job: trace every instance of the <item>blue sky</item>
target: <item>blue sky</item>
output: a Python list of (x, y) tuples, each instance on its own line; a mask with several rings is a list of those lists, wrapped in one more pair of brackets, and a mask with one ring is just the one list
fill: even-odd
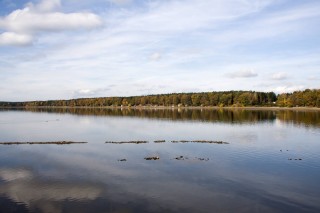
[(0, 0), (0, 100), (9, 101), (64, 99), (83, 97), (118, 96), (140, 95), (179, 92), (219, 91), (226, 90), (248, 90), (286, 92), (308, 88), (320, 88), (320, 0), (314, 0), (139, 0), (43, 0), (35, 1), (15, 0)]

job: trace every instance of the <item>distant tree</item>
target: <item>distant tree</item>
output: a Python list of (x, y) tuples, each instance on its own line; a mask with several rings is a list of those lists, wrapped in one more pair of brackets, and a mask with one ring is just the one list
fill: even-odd
[(200, 95), (198, 94), (192, 94), (191, 97), (191, 101), (193, 106), (199, 106), (200, 104)]
[(59, 107), (63, 106), (74, 107), (93, 107), (116, 106), (124, 105), (122, 106), (149, 105), (159, 105), (168, 106), (181, 104), (185, 106), (230, 106), (234, 105), (247, 106), (272, 106), (275, 101), (277, 106), (286, 107), (299, 106), (320, 107), (320, 90), (311, 89), (307, 89), (303, 91), (296, 91), (292, 93), (283, 93), (277, 95), (273, 92), (240, 91), (205, 92), (199, 93), (180, 93), (157, 95), (126, 97), (83, 98), (78, 99), (64, 100), (33, 101), (25, 102), (0, 102), (0, 107), (40, 107), (44, 106), (53, 107)]

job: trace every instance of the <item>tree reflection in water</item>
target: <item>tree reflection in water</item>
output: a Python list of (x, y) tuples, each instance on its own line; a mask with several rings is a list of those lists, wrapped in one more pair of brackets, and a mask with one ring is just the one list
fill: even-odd
[(13, 109), (20, 111), (42, 112), (53, 113), (67, 113), (76, 115), (107, 116), (114, 116), (119, 117), (124, 116), (154, 119), (161, 119), (177, 121), (190, 120), (194, 121), (209, 122), (236, 123), (249, 123), (274, 122), (277, 118), (282, 122), (295, 124), (296, 125), (303, 125), (309, 127), (320, 127), (320, 111), (314, 111), (278, 110), (262, 110), (238, 109), (188, 109), (184, 108), (178, 109), (149, 109), (111, 108), (28, 108), (26, 109)]

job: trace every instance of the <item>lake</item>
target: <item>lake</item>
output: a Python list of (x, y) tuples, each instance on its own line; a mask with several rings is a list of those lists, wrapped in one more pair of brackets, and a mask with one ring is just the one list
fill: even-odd
[[(201, 110), (179, 109), (166, 110), (162, 109), (137, 110), (119, 109), (35, 109), (27, 110), (0, 110), (0, 142), (47, 142), (62, 141), (89, 142), (84, 144), (57, 145), (53, 144), (42, 144), (0, 145), (0, 212), (51, 212), (55, 213), (74, 212), (80, 213), (91, 212), (116, 212), (121, 213), (138, 212), (164, 212), (169, 213), (210, 212), (320, 212), (320, 111), (268, 110), (248, 110), (236, 109), (232, 110), (212, 109)], [(140, 143), (134, 141), (145, 141)]]

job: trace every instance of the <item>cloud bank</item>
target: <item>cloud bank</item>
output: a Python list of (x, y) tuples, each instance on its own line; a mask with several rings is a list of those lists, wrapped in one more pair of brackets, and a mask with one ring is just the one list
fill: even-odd
[(60, 0), (43, 0), (38, 4), (28, 3), (25, 8), (16, 10), (12, 12), (8, 15), (0, 18), (0, 28), (6, 31), (0, 35), (0, 45), (12, 45), (21, 46), (31, 44), (34, 38), (33, 38), (35, 34), (46, 31), (53, 32), (87, 29), (91, 29), (96, 28), (102, 25), (102, 21), (99, 16), (88, 12), (66, 13), (56, 11), (61, 5)]
[[(78, 97), (121, 96), (141, 95), (161, 93), (233, 90), (289, 91), (293, 88), (318, 88), (319, 70), (320, 7), (320, 1), (299, 1), (294, 4), (289, 0), (254, 0), (250, 1), (238, 0), (215, 0), (209, 1), (187, 0), (172, 0), (168, 1), (158, 0), (144, 1), (132, 0), (52, 1), (40, 1), (31, 0), (30, 4), (22, 5), (20, 1), (15, 2), (16, 6), (10, 8), (0, 1), (0, 9), (4, 8), (0, 20), (0, 75), (2, 82), (0, 100), (32, 100), (65, 99)], [(292, 85), (287, 85), (289, 79)]]
[(23, 46), (31, 44), (33, 40), (33, 38), (31, 35), (25, 34), (20, 34), (12, 32), (7, 32), (0, 34), (0, 46), (3, 45)]
[(284, 80), (288, 79), (288, 74), (283, 72), (278, 72), (280, 73), (274, 73), (271, 77), (272, 80)]
[(234, 72), (228, 73), (225, 75), (229, 78), (251, 78), (256, 77), (259, 75), (251, 69), (247, 69), (249, 70), (242, 70)]

